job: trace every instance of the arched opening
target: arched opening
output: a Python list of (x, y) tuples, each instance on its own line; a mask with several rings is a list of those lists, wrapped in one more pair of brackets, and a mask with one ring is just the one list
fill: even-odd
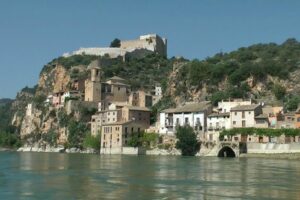
[(226, 147), (222, 147), (219, 152), (218, 155), (218, 157), (236, 157), (235, 153), (231, 147), (225, 146)]

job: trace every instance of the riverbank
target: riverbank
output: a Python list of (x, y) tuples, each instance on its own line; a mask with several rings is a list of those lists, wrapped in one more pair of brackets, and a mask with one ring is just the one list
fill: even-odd
[(73, 148), (66, 148), (63, 146), (52, 147), (47, 145), (45, 146), (41, 146), (35, 145), (31, 146), (28, 145), (26, 146), (21, 147), (15, 151), (22, 152), (36, 152), (59, 153), (79, 153), (92, 154), (96, 154), (100, 152), (95, 150), (96, 149), (89, 148), (85, 149)]
[(14, 151), (17, 151), (17, 149), (9, 148), (4, 148), (0, 147), (0, 152)]
[(275, 159), (287, 159), (296, 160), (300, 160), (300, 153), (278, 153), (274, 154), (270, 153), (248, 153), (246, 154), (240, 154), (240, 157), (243, 158), (258, 158)]

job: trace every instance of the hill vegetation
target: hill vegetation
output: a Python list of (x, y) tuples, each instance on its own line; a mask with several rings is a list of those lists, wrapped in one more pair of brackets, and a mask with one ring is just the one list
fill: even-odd
[(190, 88), (200, 89), (206, 87), (209, 95), (207, 98), (211, 100), (215, 103), (220, 100), (226, 98), (250, 98), (248, 97), (260, 98), (264, 94), (253, 93), (251, 84), (247, 80), (252, 79), (254, 83), (262, 82), (266, 84), (267, 89), (272, 92), (277, 99), (286, 101), (296, 95), (293, 95), (286, 99), (284, 99), (286, 92), (285, 87), (279, 83), (268, 81), (268, 77), (272, 77), (277, 80), (288, 80), (290, 77), (290, 73), (300, 69), (300, 43), (294, 39), (289, 39), (280, 45), (274, 43), (266, 44), (258, 44), (245, 48), (244, 47), (229, 53), (219, 53), (214, 56), (201, 61), (199, 60), (193, 60), (184, 65), (179, 71), (176, 77), (177, 81), (177, 85), (175, 94), (178, 95), (188, 96)]

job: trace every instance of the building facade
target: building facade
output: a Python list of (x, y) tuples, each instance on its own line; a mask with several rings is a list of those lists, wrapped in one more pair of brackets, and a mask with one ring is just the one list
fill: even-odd
[(176, 131), (176, 126), (181, 126), (188, 125), (192, 127), (196, 132), (201, 133), (205, 132), (207, 128), (207, 115), (211, 113), (212, 107), (210, 102), (206, 101), (205, 102), (193, 103), (188, 103), (185, 105), (181, 107), (171, 109), (167, 109), (161, 112), (160, 115), (160, 126), (159, 133), (165, 135), (174, 135)]

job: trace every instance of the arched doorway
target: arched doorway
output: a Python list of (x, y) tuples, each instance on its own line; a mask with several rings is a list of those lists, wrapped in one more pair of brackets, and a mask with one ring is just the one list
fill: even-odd
[(219, 152), (218, 155), (218, 157), (236, 157), (235, 153), (231, 147), (227, 146), (223, 147), (222, 147)]

